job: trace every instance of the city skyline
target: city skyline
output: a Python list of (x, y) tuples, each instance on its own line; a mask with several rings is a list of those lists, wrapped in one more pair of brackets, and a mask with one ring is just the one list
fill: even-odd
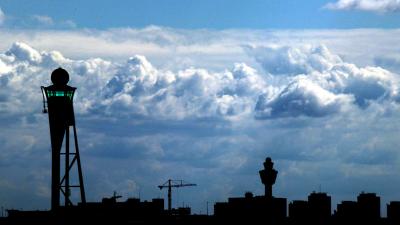
[[(278, 197), (274, 196), (272, 188), (276, 180), (278, 171), (274, 169), (274, 163), (268, 156), (263, 164), (264, 168), (259, 171), (261, 182), (265, 187), (264, 195), (256, 196), (251, 192), (246, 192), (244, 197), (230, 197), (227, 201), (214, 203), (214, 212), (210, 214), (207, 206), (207, 213), (193, 214), (189, 206), (171, 208), (171, 188), (197, 186), (180, 180), (170, 180), (159, 186), (160, 190), (168, 187), (168, 209), (165, 208), (165, 201), (162, 197), (143, 201), (139, 198), (129, 198), (125, 201), (117, 201), (121, 196), (114, 192), (113, 196), (102, 198), (101, 202), (85, 202), (83, 193), (83, 200), (76, 205), (72, 205), (66, 194), (64, 203), (60, 202), (59, 195), (52, 193), (52, 210), (36, 210), (28, 211), (12, 209), (7, 210), (8, 217), (0, 217), (0, 223), (4, 224), (23, 223), (38, 223), (42, 224), (67, 223), (101, 223), (134, 224), (138, 223), (143, 224), (165, 223), (172, 224), (203, 224), (240, 223), (254, 224), (262, 221), (272, 224), (341, 224), (345, 223), (358, 224), (395, 224), (399, 223), (400, 201), (392, 201), (386, 205), (387, 215), (382, 215), (381, 197), (375, 193), (369, 193), (361, 192), (355, 201), (344, 200), (332, 209), (332, 199), (329, 194), (322, 192), (313, 192), (308, 195), (307, 200), (294, 200), (287, 204), (287, 198)], [(63, 118), (62, 113), (56, 105), (61, 106), (63, 101), (67, 107), (72, 100), (67, 94), (74, 88), (65, 85), (64, 81), (67, 76), (61, 74), (62, 69), (56, 69), (52, 75), (54, 85), (45, 89), (48, 102), (48, 109), (44, 106), (49, 115), (50, 127), (54, 127), (54, 122)], [(54, 135), (58, 133), (51, 129), (53, 154), (57, 159), (58, 145)], [(68, 180), (66, 186), (56, 187), (53, 191), (59, 191), (63, 189), (62, 194), (68, 193)], [(57, 164), (51, 171), (59, 170)], [(69, 117), (66, 121), (72, 122)], [(68, 131), (65, 136), (68, 140)]]

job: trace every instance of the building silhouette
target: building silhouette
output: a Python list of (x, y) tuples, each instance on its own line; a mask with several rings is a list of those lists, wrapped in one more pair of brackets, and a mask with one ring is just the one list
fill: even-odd
[[(121, 202), (116, 201), (120, 196), (114, 195), (103, 199), (99, 202), (87, 202), (72, 206), (60, 206), (57, 211), (34, 211), (8, 210), (8, 217), (0, 219), (0, 224), (39, 224), (43, 225), (52, 224), (71, 224), (80, 223), (101, 224), (105, 223), (116, 224), (191, 224), (195, 225), (234, 224), (257, 224), (290, 225), (302, 224), (315, 225), (335, 225), (350, 224), (373, 225), (395, 225), (400, 224), (400, 201), (393, 201), (387, 204), (387, 218), (382, 218), (380, 210), (380, 197), (374, 193), (360, 193), (357, 197), (357, 201), (343, 201), (337, 205), (336, 209), (332, 215), (331, 197), (327, 193), (313, 192), (309, 194), (307, 200), (293, 200), (287, 206), (287, 199), (273, 196), (256, 196), (248, 191), (243, 197), (231, 197), (225, 202), (217, 202), (214, 206), (214, 215), (191, 215), (191, 208), (180, 208), (168, 210), (164, 208), (164, 199), (155, 198), (150, 201), (142, 201), (137, 198), (131, 198)], [(272, 185), (270, 185), (267, 194), (271, 193)]]
[(337, 223), (344, 222), (354, 223), (357, 222), (358, 212), (357, 202), (353, 201), (342, 201), (341, 203), (337, 205), (337, 209), (334, 214), (334, 218)]
[(359, 218), (362, 222), (377, 222), (381, 218), (380, 209), (380, 197), (378, 196), (374, 193), (366, 193), (362, 192), (357, 198), (357, 204), (359, 212), (358, 214)]
[(263, 196), (255, 196), (251, 193), (246, 193), (245, 197), (241, 197), (229, 198), (227, 202), (222, 202), (214, 204), (214, 215), (218, 221), (244, 221), (251, 222), (262, 221), (274, 224), (282, 224), (286, 218), (286, 212), (287, 200), (284, 198), (277, 198), (273, 197), (271, 198)]
[(400, 224), (400, 201), (393, 201), (388, 204), (387, 205), (387, 215), (388, 223), (391, 224)]
[(382, 223), (382, 220), (380, 212), (380, 197), (373, 193), (365, 193), (363, 192), (358, 195), (357, 201), (343, 201), (337, 206), (337, 210), (335, 211), (334, 216), (336, 223), (342, 223), (347, 222), (361, 224), (378, 224)]
[(309, 213), (311, 218), (310, 222), (313, 224), (324, 224), (328, 223), (331, 217), (331, 197), (325, 193), (318, 193), (312, 192), (308, 197)]
[(267, 157), (264, 163), (264, 169), (259, 171), (260, 178), (265, 187), (265, 196), (253, 196), (252, 192), (247, 192), (244, 197), (229, 198), (227, 202), (216, 203), (214, 206), (214, 215), (218, 221), (239, 221), (252, 222), (261, 221), (273, 224), (283, 224), (286, 218), (286, 214), (287, 202), (286, 198), (277, 198), (272, 195), (272, 187), (276, 180), (278, 172), (273, 167), (273, 163), (270, 157)]
[(308, 197), (308, 201), (301, 200), (297, 200), (293, 201), (289, 204), (289, 221), (293, 224), (328, 224), (331, 219), (331, 197), (324, 193), (320, 193), (312, 192)]
[(289, 203), (289, 220), (291, 224), (305, 224), (309, 223), (309, 216), (310, 218), (309, 211), (309, 206), (307, 201), (301, 200), (295, 200)]

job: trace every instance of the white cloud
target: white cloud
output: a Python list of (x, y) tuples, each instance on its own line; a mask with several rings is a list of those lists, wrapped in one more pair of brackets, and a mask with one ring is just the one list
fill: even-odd
[[(32, 104), (32, 98), (39, 102), (39, 96), (31, 95), (31, 98), (24, 98), (16, 91), (21, 88), (35, 93), (35, 88), (48, 82), (51, 70), (61, 65), (71, 72), (72, 84), (79, 87), (76, 111), (86, 114), (90, 113), (131, 117), (142, 117), (177, 120), (201, 118), (236, 119), (255, 116), (259, 118), (290, 117), (304, 116), (319, 117), (341, 112), (353, 105), (363, 108), (368, 107), (371, 101), (395, 101), (398, 97), (398, 78), (390, 72), (378, 67), (360, 67), (345, 62), (338, 56), (330, 52), (325, 46), (279, 47), (273, 49), (264, 47), (253, 47), (247, 50), (263, 67), (268, 75), (264, 75), (255, 69), (243, 63), (234, 64), (233, 68), (218, 72), (197, 68), (191, 68), (175, 71), (154, 67), (144, 56), (136, 55), (121, 63), (100, 59), (74, 60), (66, 58), (60, 53), (55, 51), (39, 51), (24, 43), (16, 42), (0, 58), (3, 83), (3, 97), (4, 113), (8, 111), (15, 113), (19, 106)], [(273, 67), (277, 61), (282, 62), (278, 69)], [(30, 87), (24, 87), (26, 82), (31, 83)], [(32, 106), (31, 110), (38, 108)], [(6, 95), (11, 92), (16, 94)], [(23, 111), (30, 107), (24, 107)]]
[(46, 15), (33, 15), (32, 18), (40, 24), (47, 26), (51, 26), (54, 25), (54, 20), (50, 17)]
[(398, 97), (399, 78), (387, 70), (377, 67), (370, 67), (360, 68), (353, 64), (344, 62), (339, 56), (333, 54), (324, 46), (313, 47), (311, 46), (302, 46), (301, 48), (286, 46), (277, 48), (256, 47), (248, 48), (249, 53), (253, 55), (262, 66), (267, 73), (280, 76), (286, 76), (280, 91), (275, 92), (271, 92), (261, 95), (257, 103), (256, 112), (258, 118), (279, 117), (306, 115), (309, 116), (323, 116), (338, 112), (354, 103), (361, 107), (367, 107), (370, 101), (390, 100), (395, 101)]
[(19, 42), (15, 42), (11, 47), (5, 54), (5, 55), (13, 57), (16, 62), (24, 61), (28, 61), (30, 63), (37, 64), (41, 62), (42, 61), (42, 57), (40, 53), (39, 52), (28, 45), (24, 43)]
[(337, 2), (333, 3), (328, 3), (325, 7), (325, 8), (335, 10), (356, 10), (369, 11), (382, 13), (389, 12), (395, 12), (400, 11), (400, 1), (398, 0), (338, 0)]
[(28, 28), (32, 30), (43, 31), (43, 29), (58, 30), (71, 30), (76, 29), (77, 25), (73, 20), (67, 19), (55, 19), (47, 15), (43, 15), (37, 14), (35, 15), (31, 15), (27, 17), (13, 17), (12, 20), (12, 25), (14, 26), (5, 26), (5, 27), (10, 29), (11, 30), (16, 27)]
[[(72, 84), (79, 87), (77, 108), (78, 112), (86, 112), (93, 110), (112, 115), (140, 116), (179, 119), (190, 117), (219, 117), (223, 118), (251, 112), (252, 103), (251, 99), (263, 88), (263, 79), (255, 70), (243, 64), (239, 64), (231, 71), (226, 71), (219, 73), (213, 73), (203, 69), (190, 68), (175, 72), (155, 68), (144, 56), (138, 55), (130, 58), (124, 63), (111, 62), (100, 59), (76, 60), (67, 59), (60, 53), (55, 51), (49, 52), (44, 51), (40, 52), (24, 43), (16, 42), (1, 57), (2, 84), (3, 112), (16, 113), (19, 107), (26, 109), (31, 107), (21, 107), (22, 104), (30, 105), (31, 99), (23, 97), (28, 91), (34, 93), (39, 86), (48, 83), (50, 71), (60, 65), (70, 71), (72, 78)], [(39, 101), (39, 96), (29, 95), (35, 101)], [(24, 93), (18, 93), (17, 89), (24, 89)], [(38, 110), (33, 104), (31, 110)], [(26, 83), (30, 84), (27, 88)]]
[(340, 112), (342, 108), (351, 103), (353, 100), (351, 95), (337, 94), (337, 95), (324, 89), (316, 83), (314, 83), (305, 77), (298, 77), (286, 87), (275, 97), (268, 99), (268, 96), (262, 95), (259, 99), (256, 106), (256, 114), (257, 118), (290, 117), (302, 115), (314, 117), (319, 117), (328, 115), (334, 113)]
[(400, 56), (398, 55), (393, 55), (391, 56), (381, 56), (377, 57), (374, 59), (374, 63), (378, 66), (388, 69), (395, 72), (400, 73)]
[(6, 17), (4, 13), (0, 7), (0, 24), (1, 26), (4, 22), (5, 21)]
[[(165, 67), (172, 70), (183, 69), (190, 67), (205, 68), (213, 70), (223, 70), (238, 62), (243, 62), (254, 68), (260, 68), (254, 57), (248, 55), (243, 46), (266, 46), (270, 48), (281, 46), (298, 46), (309, 45), (318, 46), (322, 43), (337, 55), (339, 55), (348, 62), (354, 63), (361, 66), (373, 65), (375, 57), (394, 54), (400, 51), (397, 38), (400, 34), (399, 30), (364, 29), (350, 30), (287, 30), (275, 31), (263, 30), (259, 31), (249, 30), (225, 30), (221, 31), (205, 30), (180, 30), (153, 26), (141, 29), (126, 28), (103, 30), (77, 29), (71, 30), (24, 30), (0, 29), (2, 40), (0, 44), (0, 51), (6, 51), (16, 41), (28, 43), (36, 48), (49, 51), (54, 50), (62, 52), (66, 57), (74, 59), (101, 58), (116, 61), (124, 61), (135, 54), (144, 55), (155, 65)], [(382, 46), (376, 39), (388, 44)]]
[(66, 20), (60, 23), (68, 28), (76, 28), (77, 26), (77, 25), (74, 21), (70, 20)]
[(121, 66), (115, 76), (108, 82), (103, 91), (105, 99), (102, 102), (103, 110), (111, 114), (116, 110), (121, 113), (126, 112), (132, 115), (148, 116), (162, 118), (181, 119), (185, 118), (218, 117), (226, 118), (244, 113), (249, 113), (252, 106), (251, 98), (257, 95), (257, 92), (262, 91), (264, 81), (260, 76), (254, 73), (255, 71), (243, 64), (237, 66), (231, 71), (227, 71), (220, 73), (212, 73), (206, 70), (191, 68), (176, 72), (155, 69), (143, 56), (136, 56), (130, 58), (125, 65)]
[(265, 71), (274, 75), (294, 75), (311, 73), (315, 71), (322, 72), (331, 69), (334, 65), (342, 62), (340, 57), (330, 52), (324, 45), (321, 45), (316, 47), (308, 46), (301, 46), (297, 48), (290, 46), (257, 47), (253, 47), (249, 46), (245, 47), (248, 53), (253, 56), (262, 66)]

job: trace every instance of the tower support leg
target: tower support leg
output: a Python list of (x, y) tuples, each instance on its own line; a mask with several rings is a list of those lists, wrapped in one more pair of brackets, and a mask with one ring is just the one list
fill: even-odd
[(168, 182), (168, 209), (170, 215), (172, 212), (172, 195), (171, 180), (168, 180), (169, 184)]
[[(78, 142), (76, 129), (75, 125), (72, 125), (73, 129), (74, 137), (75, 152), (70, 152), (70, 127), (68, 126), (65, 131), (65, 152), (61, 153), (61, 151), (57, 154), (53, 154), (54, 157), (58, 156), (58, 167), (55, 167), (60, 175), (60, 155), (65, 155), (65, 173), (61, 180), (59, 174), (58, 179), (57, 186), (58, 184), (57, 194), (59, 195), (54, 198), (54, 207), (52, 205), (52, 209), (60, 206), (60, 191), (64, 195), (65, 203), (64, 201), (65, 206), (72, 206), (73, 204), (71, 200), (71, 188), (79, 188), (81, 200), (81, 203), (85, 204), (86, 202), (82, 170), (80, 158)], [(78, 185), (70, 185), (70, 172), (75, 163), (77, 164), (78, 178)], [(53, 197), (52, 199), (52, 203), (53, 205)], [(70, 159), (73, 155), (72, 160)], [(53, 162), (55, 160), (53, 157)], [(57, 174), (54, 174), (55, 177)]]
[(81, 199), (81, 201), (84, 205), (86, 203), (86, 199), (84, 186), (82, 170), (80, 158), (79, 148), (78, 144), (77, 133), (75, 123), (73, 126), (74, 135), (75, 149), (76, 152), (75, 155), (77, 163), (78, 171), (79, 183)]
[(69, 130), (69, 126), (66, 127), (65, 138), (65, 181), (64, 192), (65, 202), (65, 206), (69, 206), (71, 201), (70, 200), (70, 193), (69, 176), (69, 165), (70, 165), (69, 161), (70, 157), (69, 144), (69, 134), (70, 134)]

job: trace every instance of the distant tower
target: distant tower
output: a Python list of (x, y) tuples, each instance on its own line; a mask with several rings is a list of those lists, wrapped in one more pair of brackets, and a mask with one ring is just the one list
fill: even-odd
[[(66, 207), (72, 205), (70, 188), (79, 188), (80, 192), (81, 202), (84, 203), (86, 202), (84, 189), (82, 172), (79, 151), (75, 122), (73, 103), (73, 99), (76, 88), (67, 85), (69, 79), (69, 75), (67, 71), (61, 68), (58, 68), (51, 73), (51, 80), (53, 84), (47, 87), (41, 87), (43, 96), (43, 113), (48, 113), (49, 120), (52, 151), (52, 170), (51, 193), (51, 209), (55, 210), (60, 207), (60, 193), (62, 193), (65, 199), (64, 202)], [(70, 172), (74, 165), (77, 165), (79, 184), (75, 185), (70, 185)], [(70, 152), (69, 134), (71, 125), (73, 129), (74, 135), (75, 152)], [(61, 155), (65, 156), (65, 171), (63, 176), (60, 180), (60, 165)], [(65, 152), (61, 151), (64, 138), (65, 135)], [(48, 109), (46, 109), (46, 104), (47, 103)]]
[(273, 168), (273, 163), (270, 157), (267, 157), (264, 163), (263, 162), (264, 168), (264, 169), (259, 171), (260, 177), (262, 182), (265, 186), (265, 197), (270, 198), (272, 198), (272, 186), (275, 182), (277, 177), (278, 172), (274, 169)]

